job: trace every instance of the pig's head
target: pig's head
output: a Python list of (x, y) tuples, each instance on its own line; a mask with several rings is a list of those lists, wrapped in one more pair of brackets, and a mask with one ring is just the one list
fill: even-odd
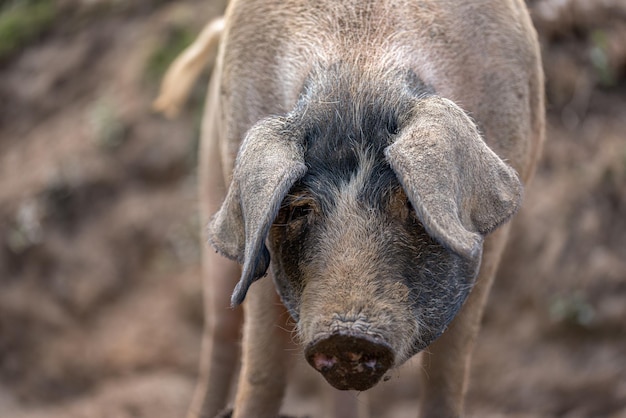
[(210, 240), (219, 252), (243, 264), (242, 277), (232, 296), (233, 305), (241, 304), (251, 283), (264, 275), (271, 264), (277, 291), (295, 320), (307, 359), (335, 388), (365, 390), (375, 385), (389, 368), (399, 365), (441, 336), (468, 296), (479, 270), (484, 236), (507, 220), (516, 210), (521, 200), (521, 185), (515, 172), (486, 145), (472, 120), (451, 101), (433, 95), (409, 98), (397, 106), (380, 105), (373, 99), (364, 114), (355, 111), (349, 99), (317, 100), (317, 107), (309, 103), (284, 117), (271, 117), (257, 123), (246, 136), (236, 162), (232, 183), (224, 204), (209, 226)]

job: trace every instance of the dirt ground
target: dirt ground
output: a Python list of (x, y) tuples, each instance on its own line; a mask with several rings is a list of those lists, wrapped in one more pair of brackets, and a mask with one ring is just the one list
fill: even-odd
[[(195, 158), (202, 102), (207, 74), (180, 119), (168, 121), (149, 111), (164, 67), (210, 17), (220, 14), (225, 1), (105, 0), (59, 0), (42, 28), (12, 51), (0, 56), (0, 418), (90, 418), (183, 417), (196, 377), (202, 318)], [(546, 0), (530, 2), (531, 10), (541, 38), (547, 79), (548, 123), (545, 151), (532, 186), (527, 189), (525, 206), (515, 219), (513, 234), (487, 308), (482, 332), (475, 353), (466, 410), (469, 417), (577, 418), (588, 417), (626, 418), (626, 4), (621, 0)], [(412, 361), (371, 392), (372, 417), (415, 417), (420, 392), (416, 382), (419, 366)], [(324, 417), (318, 397), (323, 381), (299, 364), (284, 409), (287, 413)], [(0, 2), (0, 24), (12, 6)]]

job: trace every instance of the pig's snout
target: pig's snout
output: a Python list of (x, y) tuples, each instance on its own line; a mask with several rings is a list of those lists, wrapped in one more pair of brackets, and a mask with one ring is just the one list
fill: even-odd
[(358, 336), (335, 333), (309, 345), (305, 351), (306, 359), (315, 369), (319, 371), (332, 386), (340, 390), (354, 390), (361, 391), (366, 390), (374, 386), (394, 363), (394, 356), (390, 347), (383, 343), (367, 336)]

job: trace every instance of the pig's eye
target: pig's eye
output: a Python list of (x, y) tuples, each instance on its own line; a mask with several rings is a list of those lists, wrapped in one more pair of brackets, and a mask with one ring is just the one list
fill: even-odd
[(290, 224), (294, 226), (305, 221), (308, 217), (316, 211), (316, 202), (308, 193), (295, 193), (287, 196), (281, 207), (278, 215), (274, 223), (275, 226), (286, 226)]
[(296, 205), (292, 205), (288, 221), (289, 222), (301, 220), (313, 212), (312, 206), (306, 203), (300, 203)]
[(283, 203), (280, 212), (278, 220), (279, 222), (284, 224), (295, 223), (305, 220), (310, 215), (316, 211), (316, 205), (314, 200), (309, 193), (303, 192), (305, 193), (299, 193), (289, 194)]

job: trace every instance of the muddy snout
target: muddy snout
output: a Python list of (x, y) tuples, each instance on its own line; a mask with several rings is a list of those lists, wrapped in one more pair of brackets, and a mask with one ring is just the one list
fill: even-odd
[(306, 347), (305, 356), (310, 365), (320, 372), (333, 387), (340, 390), (351, 390), (364, 391), (376, 385), (386, 372), (394, 363), (394, 355), (389, 346), (368, 336), (357, 336), (338, 332), (318, 340)]

